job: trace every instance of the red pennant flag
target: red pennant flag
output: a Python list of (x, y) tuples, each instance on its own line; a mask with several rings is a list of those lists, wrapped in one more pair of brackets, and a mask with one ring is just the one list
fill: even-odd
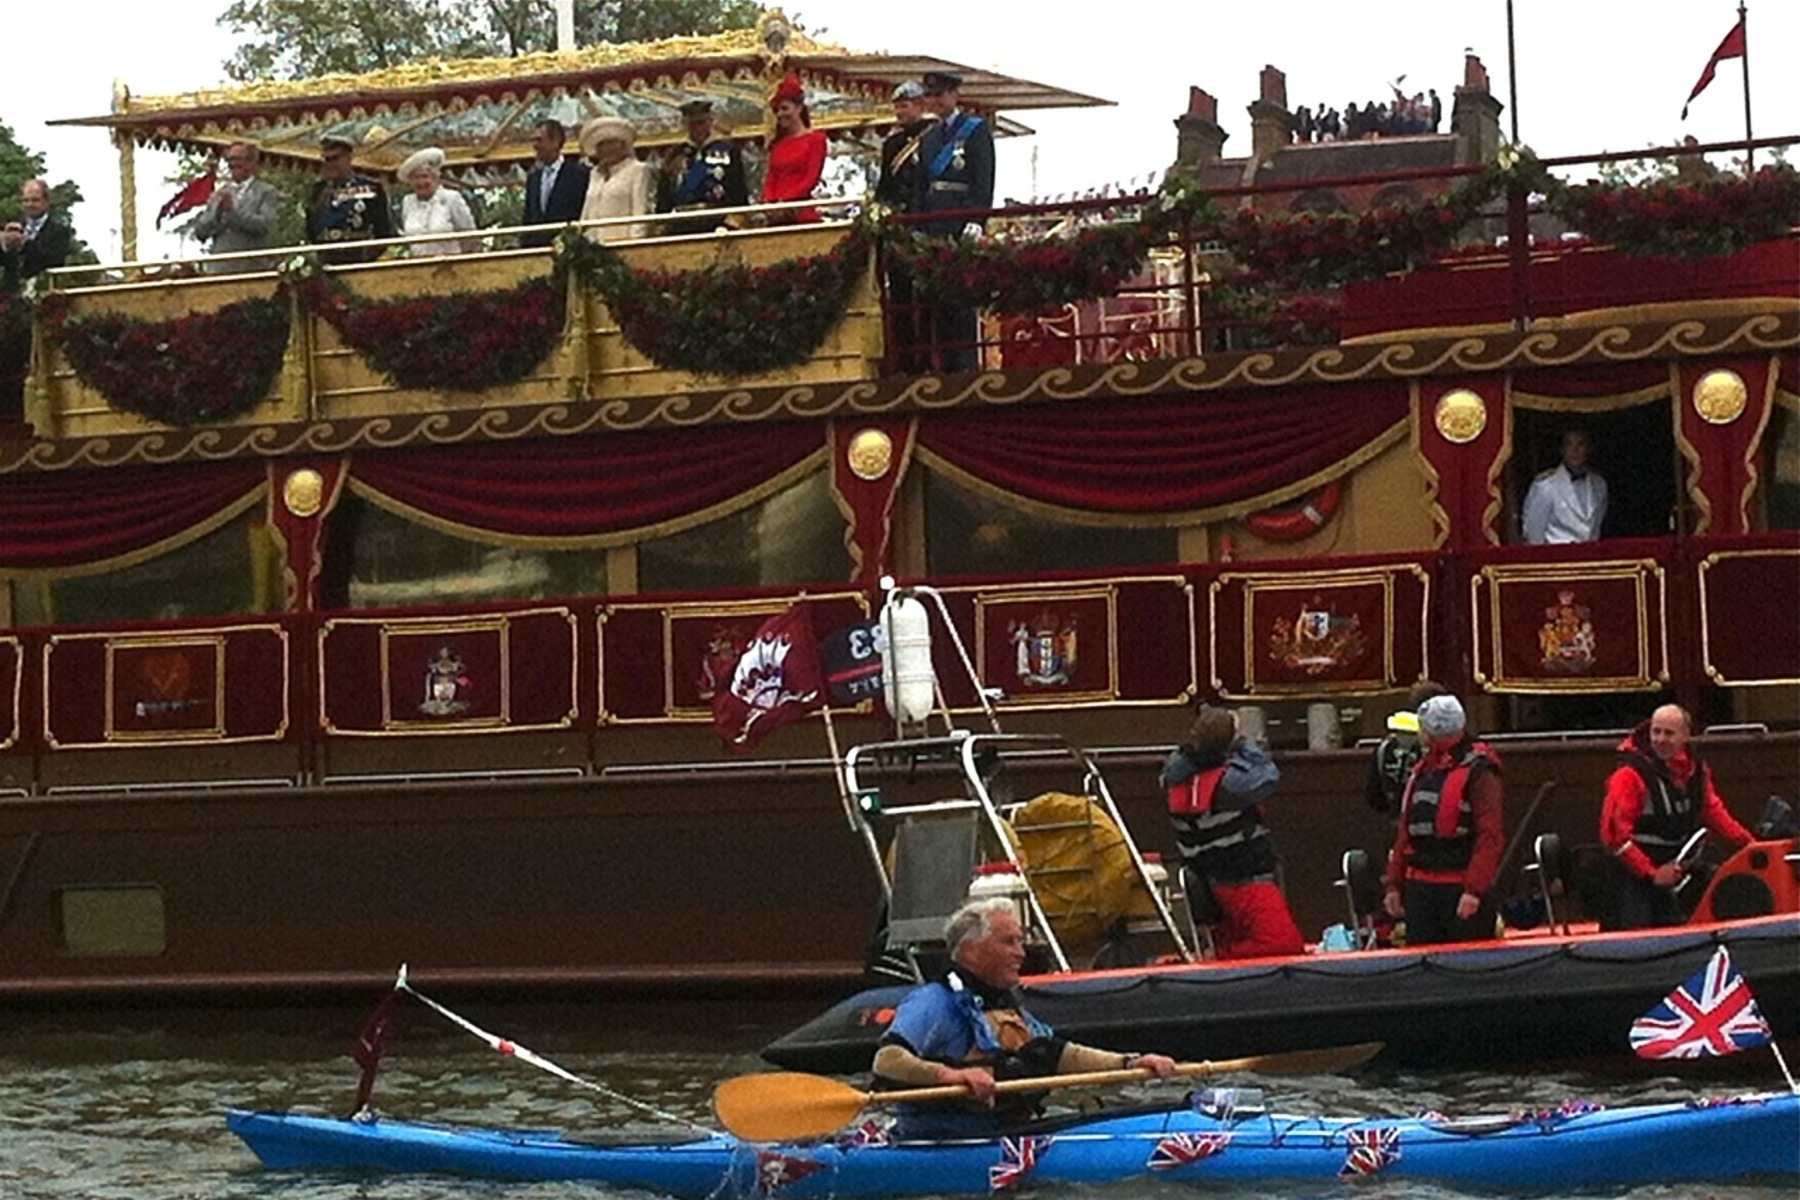
[(808, 612), (798, 603), (785, 612), (762, 623), (738, 659), (728, 686), (717, 691), (711, 704), (716, 731), (728, 747), (747, 751), (769, 732), (801, 718), (818, 705), (824, 686), (818, 646)]
[(1681, 119), (1685, 120), (1692, 101), (1713, 82), (1717, 66), (1726, 59), (1743, 57), (1746, 52), (1746, 34), (1744, 20), (1740, 18), (1712, 55), (1701, 74), (1682, 110)]
[(206, 204), (214, 192), (217, 180), (215, 174), (205, 174), (190, 180), (158, 210), (156, 224), (159, 229), (165, 220), (181, 213)]

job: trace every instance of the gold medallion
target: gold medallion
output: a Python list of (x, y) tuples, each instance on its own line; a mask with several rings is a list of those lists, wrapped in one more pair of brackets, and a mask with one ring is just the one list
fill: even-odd
[(1481, 435), (1487, 425), (1487, 415), (1484, 402), (1478, 394), (1466, 388), (1458, 388), (1447, 392), (1440, 397), (1434, 409), (1434, 421), (1436, 429), (1445, 440), (1458, 445), (1470, 443)]
[(282, 489), (283, 504), (294, 517), (309, 518), (318, 513), (322, 505), (324, 480), (318, 471), (308, 468), (292, 471), (285, 479)]
[(852, 472), (858, 478), (867, 481), (874, 481), (883, 477), (892, 466), (893, 446), (891, 438), (883, 431), (873, 428), (865, 428), (854, 435), (849, 443), (846, 460)]
[(1719, 425), (1731, 424), (1743, 414), (1747, 406), (1748, 394), (1747, 385), (1740, 375), (1730, 369), (1715, 369), (1704, 374), (1694, 385), (1691, 402), (1697, 414), (1708, 423)]

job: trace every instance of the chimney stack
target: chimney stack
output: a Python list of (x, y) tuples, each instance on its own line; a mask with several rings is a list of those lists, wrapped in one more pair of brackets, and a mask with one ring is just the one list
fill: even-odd
[(1465, 55), (1464, 82), (1455, 89), (1450, 128), (1457, 138), (1456, 161), (1458, 165), (1486, 164), (1495, 161), (1500, 143), (1499, 117), (1504, 106), (1490, 94), (1488, 72), (1477, 55), (1470, 53)]
[(1252, 153), (1256, 164), (1264, 163), (1280, 147), (1289, 144), (1292, 136), (1292, 120), (1288, 111), (1284, 73), (1271, 65), (1265, 65), (1260, 74), (1259, 99), (1248, 106), (1252, 127)]
[(1178, 135), (1178, 146), (1175, 170), (1190, 170), (1219, 161), (1227, 134), (1217, 123), (1217, 99), (1199, 87), (1190, 87), (1187, 111), (1175, 119)]

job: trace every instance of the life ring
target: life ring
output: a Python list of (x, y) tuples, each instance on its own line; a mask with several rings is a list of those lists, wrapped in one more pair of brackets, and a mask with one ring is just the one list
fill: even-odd
[(1342, 480), (1334, 480), (1292, 506), (1272, 508), (1246, 516), (1241, 522), (1248, 531), (1265, 540), (1281, 542), (1297, 541), (1321, 530), (1337, 511), (1342, 499)]

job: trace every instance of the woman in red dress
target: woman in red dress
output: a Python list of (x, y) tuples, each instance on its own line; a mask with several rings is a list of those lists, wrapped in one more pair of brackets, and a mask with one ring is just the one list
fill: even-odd
[[(810, 129), (810, 118), (804, 102), (804, 91), (797, 75), (790, 73), (782, 81), (772, 99), (775, 122), (775, 136), (769, 148), (762, 197), (763, 204), (811, 198), (820, 180), (826, 156), (827, 140), (824, 132)], [(769, 214), (770, 224), (817, 222), (821, 217), (815, 208), (785, 210)]]

